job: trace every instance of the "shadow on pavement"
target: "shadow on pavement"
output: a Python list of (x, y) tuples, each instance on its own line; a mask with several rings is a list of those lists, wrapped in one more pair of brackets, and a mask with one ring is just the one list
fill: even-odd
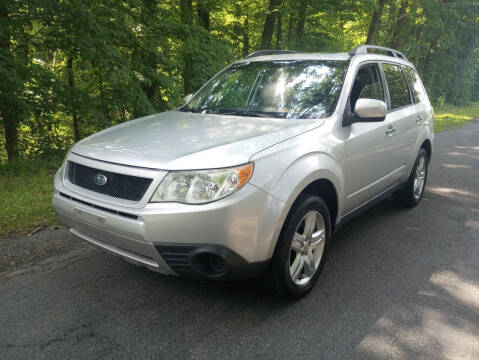
[(118, 358), (250, 358), (393, 359), (431, 358), (436, 359), (479, 359), (479, 176), (479, 147), (470, 144), (479, 138), (479, 126), (475, 125), (465, 129), (448, 132), (438, 138), (424, 201), (415, 209), (398, 208), (391, 200), (383, 202), (339, 230), (331, 244), (329, 258), (317, 285), (307, 297), (295, 302), (282, 301), (268, 295), (256, 281), (222, 283), (167, 277), (136, 267), (97, 250), (58, 266), (13, 279), (0, 285), (0, 324), (7, 324), (0, 331), (0, 357), (9, 358)]

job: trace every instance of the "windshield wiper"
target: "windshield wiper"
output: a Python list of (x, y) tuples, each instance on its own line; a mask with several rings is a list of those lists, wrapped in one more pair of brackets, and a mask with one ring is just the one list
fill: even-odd
[(179, 109), (179, 111), (186, 112), (197, 113), (201, 113), (202, 111), (198, 109), (192, 108), (183, 107)]
[(247, 116), (256, 117), (271, 117), (271, 115), (267, 113), (259, 111), (239, 110), (219, 110), (216, 114), (231, 115)]
[(276, 117), (271, 114), (266, 112), (246, 110), (224, 109), (225, 110), (217, 109), (200, 109), (183, 107), (179, 110), (184, 112), (199, 113), (211, 114), (234, 115), (239, 116), (262, 117)]

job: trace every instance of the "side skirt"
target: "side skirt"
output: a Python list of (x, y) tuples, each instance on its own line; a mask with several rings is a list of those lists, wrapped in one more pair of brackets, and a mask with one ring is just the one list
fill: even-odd
[(335, 232), (341, 227), (359, 215), (363, 213), (382, 201), (387, 198), (395, 192), (402, 189), (406, 184), (406, 182), (402, 182), (386, 189), (386, 190), (376, 195), (372, 198), (364, 203), (344, 213), (343, 214), (340, 222), (335, 226), (334, 231)]

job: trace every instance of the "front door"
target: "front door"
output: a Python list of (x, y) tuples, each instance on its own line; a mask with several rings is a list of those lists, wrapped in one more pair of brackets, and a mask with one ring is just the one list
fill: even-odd
[[(396, 167), (391, 163), (391, 153), (390, 138), (387, 121), (381, 122), (357, 122), (350, 125), (348, 137), (345, 141), (346, 159), (343, 167), (345, 174), (345, 193), (346, 197), (345, 206), (346, 213), (375, 196), (393, 183), (392, 177)], [(358, 70), (349, 98), (352, 110), (359, 98), (377, 99), (386, 102), (386, 95), (384, 83), (380, 74), (379, 65), (373, 62), (362, 65)]]

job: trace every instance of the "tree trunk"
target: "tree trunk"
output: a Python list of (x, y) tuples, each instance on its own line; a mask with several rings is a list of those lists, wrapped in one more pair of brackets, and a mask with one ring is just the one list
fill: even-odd
[(262, 36), (260, 47), (262, 49), (272, 49), (272, 40), (274, 31), (274, 27), (276, 19), (277, 18), (276, 13), (279, 9), (280, 0), (270, 0), (269, 7), (267, 12), (264, 26)]
[(400, 47), (403, 43), (401, 35), (403, 29), (408, 22), (407, 9), (409, 5), (408, 0), (402, 0), (401, 3), (397, 19), (396, 21), (390, 46), (391, 48), (396, 49)]
[(427, 55), (424, 61), (422, 68), (422, 77), (425, 83), (429, 85), (430, 75), (432, 73), (431, 68), (433, 58), (435, 54), (435, 52), (438, 46), (441, 35), (441, 31), (438, 31), (430, 44), (429, 48), (427, 51)]
[(249, 22), (247, 16), (244, 22), (243, 35), (243, 57), (245, 57), (249, 54), (250, 50), (249, 35)]
[(291, 12), (289, 17), (288, 32), (287, 37), (287, 41), (288, 47), (290, 46), (292, 38), (293, 20), (293, 12)]
[(143, 6), (141, 6), (140, 21), (142, 25), (142, 35), (145, 40), (141, 45), (141, 51), (145, 48), (145, 53), (151, 52), (152, 56), (146, 56), (143, 60), (142, 58), (143, 66), (148, 69), (144, 71), (143, 76), (146, 78), (142, 82), (142, 89), (152, 107), (157, 111), (158, 102), (156, 98), (157, 91), (160, 86), (158, 80), (157, 71), (159, 59), (158, 53), (160, 52), (156, 38), (164, 35), (161, 30), (153, 29), (158, 17), (158, 1), (154, 0), (142, 0)]
[(387, 0), (379, 0), (378, 7), (374, 13), (373, 14), (368, 32), (366, 43), (367, 44), (372, 44), (373, 41), (376, 34), (379, 29), (381, 23), (381, 19), (382, 13), (383, 12), (386, 1)]
[(4, 124), (5, 136), (5, 144), (7, 153), (8, 161), (11, 162), (18, 157), (18, 134), (17, 123), (15, 119), (7, 115), (2, 114)]
[(298, 14), (298, 21), (296, 30), (296, 34), (298, 38), (300, 38), (304, 35), (305, 29), (306, 17), (308, 4), (308, 0), (300, 0), (300, 4)]
[(53, 51), (52, 58), (52, 63), (51, 70), (53, 71), (55, 70), (56, 62), (57, 51), (55, 51), (57, 50)]
[(180, 2), (181, 18), (183, 23), (188, 25), (192, 25), (193, 24), (192, 5), (192, 1), (190, 0), (179, 0)]
[(465, 91), (466, 82), (465, 79), (466, 75), (470, 75), (472, 73), (467, 71), (467, 69), (470, 65), (469, 59), (474, 53), (477, 48), (477, 37), (470, 33), (467, 37), (466, 41), (463, 41), (464, 46), (458, 55), (458, 67), (456, 73), (457, 74), (456, 78), (457, 80), (455, 84), (449, 88), (449, 94), (448, 98), (452, 98), (452, 102), (457, 105), (461, 105), (465, 104), (469, 100), (470, 94)]
[[(187, 31), (184, 40), (182, 55), (183, 59), (183, 67), (182, 72), (184, 87), (184, 94), (189, 94), (194, 92), (194, 75), (195, 77), (194, 68), (194, 64), (190, 49), (191, 45), (191, 41), (190, 37)], [(189, 27), (193, 26), (193, 21), (192, 0), (180, 0), (181, 18), (182, 22)]]
[[(4, 125), (5, 137), (5, 144), (7, 153), (8, 161), (11, 163), (18, 155), (18, 139), (17, 118), (12, 114), (2, 109), (0, 111), (0, 115), (3, 120)], [(4, 53), (4, 56), (11, 57), (11, 45), (10, 30), (8, 25), (6, 25), (3, 32), (0, 32), (0, 52)], [(2, 22), (7, 23), (7, 18), (9, 17), (8, 10), (3, 3), (0, 6), (0, 19), (2, 19)]]
[(416, 37), (416, 55), (414, 60), (414, 64), (416, 68), (417, 70), (419, 66), (419, 61), (421, 54), (421, 45), (424, 33), (420, 28), (417, 32)]
[(101, 102), (104, 115), (104, 119), (109, 123), (111, 124), (112, 123), (109, 115), (108, 108), (106, 104), (105, 99), (103, 85), (102, 77), (102, 73), (101, 64), (99, 67), (99, 89)]
[(208, 32), (210, 29), (210, 12), (208, 8), (205, 0), (199, 0), (198, 2), (197, 13), (200, 25), (203, 26)]
[(143, 91), (151, 104), (153, 105), (155, 103), (155, 99), (156, 95), (157, 84), (153, 82), (152, 82), (148, 85), (143, 85), (142, 87)]
[(77, 112), (75, 108), (74, 102), (74, 98), (75, 82), (73, 66), (73, 57), (69, 56), (67, 59), (67, 68), (68, 80), (68, 84), (70, 91), (70, 104), (72, 119), (72, 123), (74, 139), (75, 142), (79, 141), (80, 137), (78, 125), (78, 117)]
[[(8, 26), (5, 26), (5, 32), (0, 32), (0, 44), (1, 48), (5, 50), (9, 53), (11, 49), (11, 47), (10, 30)], [(0, 5), (0, 19), (6, 24), (8, 24), (8, 16), (9, 18), (8, 10), (5, 5), (2, 2)]]
[(276, 34), (276, 44), (275, 49), (277, 50), (281, 49), (282, 35), (282, 16), (280, 11), (278, 11), (277, 14), (277, 20), (276, 25), (277, 23)]

